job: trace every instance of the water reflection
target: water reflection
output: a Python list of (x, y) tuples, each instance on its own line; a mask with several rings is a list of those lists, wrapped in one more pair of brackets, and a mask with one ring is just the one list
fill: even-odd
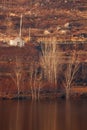
[(29, 101), (9, 101), (5, 100), (7, 101), (0, 101), (0, 130), (85, 130), (87, 129), (87, 125), (86, 124), (87, 118), (86, 113), (87, 115), (87, 107), (86, 100), (80, 100), (82, 101), (77, 100), (67, 101), (63, 100), (53, 101), (41, 101), (37, 102)]
[(68, 130), (70, 127), (70, 105), (69, 101), (65, 101), (65, 121), (66, 123), (65, 128)]

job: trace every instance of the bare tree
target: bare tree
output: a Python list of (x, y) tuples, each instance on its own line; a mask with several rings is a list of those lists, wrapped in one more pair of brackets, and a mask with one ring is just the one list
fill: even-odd
[(29, 79), (30, 77), (29, 83), (31, 88), (32, 100), (34, 96), (33, 87), (33, 79), (34, 67), (33, 60), (31, 64), (30, 63), (29, 72), (30, 76)]
[(34, 100), (39, 99), (40, 95), (40, 90), (42, 86), (41, 87), (42, 83), (41, 85), (42, 81), (42, 71), (38, 72), (38, 63), (34, 61), (30, 64), (30, 71), (29, 69), (30, 75), (30, 80), (29, 81), (31, 89), (32, 99), (36, 99)]
[(43, 74), (42, 69), (37, 76), (37, 85), (38, 83), (37, 88), (37, 97), (39, 101), (40, 95), (40, 91), (43, 86), (42, 82), (43, 84)]
[(23, 74), (22, 62), (20, 58), (18, 57), (15, 58), (15, 63), (12, 69), (12, 73), (10, 73), (10, 76), (14, 82), (17, 87), (18, 95), (19, 98), (20, 90), (20, 84), (22, 80)]
[(75, 78), (76, 74), (78, 71), (79, 67), (79, 63), (77, 53), (75, 49), (72, 56), (68, 61), (67, 66), (65, 73), (65, 81), (64, 85), (66, 93), (66, 99), (69, 99), (70, 94), (70, 90), (72, 86), (72, 83), (75, 81), (73, 81)]
[(57, 40), (54, 36), (53, 38), (47, 39), (43, 39), (42, 44), (41, 42), (41, 47), (42, 55), (40, 60), (42, 68), (44, 69), (44, 76), (48, 81), (49, 82), (52, 84), (54, 84), (54, 86), (57, 86), (57, 80), (58, 74), (60, 70), (60, 61), (59, 61), (61, 57), (61, 53), (57, 45)]

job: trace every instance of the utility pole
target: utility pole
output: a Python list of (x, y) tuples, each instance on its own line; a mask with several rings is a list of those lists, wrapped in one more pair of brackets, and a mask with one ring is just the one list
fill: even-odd
[(29, 27), (29, 42), (31, 40), (30, 29)]
[(22, 17), (23, 17), (21, 13), (20, 22), (20, 29), (19, 36), (21, 39), (22, 33)]

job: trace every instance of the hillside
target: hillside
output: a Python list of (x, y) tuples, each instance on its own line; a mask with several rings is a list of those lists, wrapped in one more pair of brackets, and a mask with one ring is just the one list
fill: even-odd
[(33, 40), (37, 41), (38, 37), (41, 36), (41, 37), (46, 36), (54, 36), (59, 38), (60, 39), (65, 40), (69, 39), (74, 40), (81, 40), (86, 41), (87, 39), (87, 1), (85, 0), (52, 0), (45, 0), (44, 2), (41, 0), (37, 0), (33, 1), (23, 0), (20, 2), (16, 0), (13, 2), (12, 2), (9, 0), (9, 2), (1, 3), (0, 10), (0, 37), (2, 41), (3, 39), (7, 41), (9, 40), (9, 38), (17, 36), (19, 34), (20, 18), (21, 13), (23, 16), (22, 35), (22, 36), (26, 41), (28, 40), (29, 32), (30, 30), (30, 36), (31, 36)]
[[(66, 94), (67, 96), (67, 87), (69, 84), (76, 87), (71, 89), (72, 92), (83, 94), (86, 92), (83, 86), (87, 87), (87, 77), (86, 79), (87, 71), (87, 44), (86, 46), (87, 40), (87, 0), (45, 0), (44, 2), (41, 0), (22, 0), (21, 2), (17, 0), (14, 1), (10, 0), (2, 0), (0, 3), (0, 97), (6, 98), (21, 97), (21, 96), (25, 97), (39, 98), (39, 95), (50, 97), (50, 95), (55, 97), (59, 97)], [(25, 41), (25, 46), (21, 48), (19, 47), (11, 47), (6, 44), (9, 40), (13, 39), (19, 35), (20, 25), (20, 19), (22, 13), (22, 37)], [(48, 43), (41, 45), (40, 41)], [(60, 41), (61, 44), (57, 44), (56, 41)], [(76, 73), (76, 77), (72, 76), (72, 75)], [(75, 69), (77, 65), (78, 69)], [(80, 89), (82, 85), (82, 89)]]

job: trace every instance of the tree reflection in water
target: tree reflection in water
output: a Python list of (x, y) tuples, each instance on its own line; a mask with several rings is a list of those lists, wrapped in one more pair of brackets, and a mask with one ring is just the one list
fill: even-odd
[(86, 117), (87, 111), (87, 105), (86, 100), (67, 100), (69, 101), (61, 100), (62, 99), (55, 101), (33, 101), (25, 100), (27, 101), (22, 100), (18, 101), (14, 100), (6, 100), (0, 101), (0, 130), (86, 130), (87, 128), (86, 122), (87, 120), (87, 115)]

